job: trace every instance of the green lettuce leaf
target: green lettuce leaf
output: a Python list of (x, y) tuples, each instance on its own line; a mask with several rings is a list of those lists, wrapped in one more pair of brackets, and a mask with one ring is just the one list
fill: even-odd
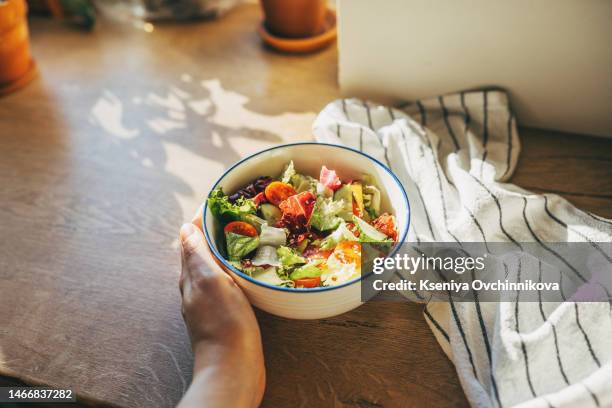
[(297, 193), (300, 193), (305, 191), (309, 191), (314, 194), (316, 194), (317, 185), (318, 181), (312, 177), (295, 173), (290, 179), (290, 184), (293, 186)]
[(284, 267), (288, 267), (299, 264), (304, 264), (307, 262), (306, 258), (301, 256), (294, 250), (286, 246), (282, 246), (277, 249), (277, 254), (280, 261)]
[(258, 247), (259, 243), (259, 237), (251, 237), (237, 234), (230, 232), (225, 233), (226, 245), (229, 261), (238, 261), (253, 251)]
[(284, 228), (277, 228), (268, 226), (267, 224), (263, 224), (261, 228), (260, 239), (260, 245), (268, 245), (278, 247), (286, 244), (287, 232)]
[(256, 206), (253, 200), (242, 197), (237, 200), (235, 204), (230, 202), (228, 196), (223, 192), (221, 187), (217, 187), (210, 194), (208, 198), (208, 206), (215, 217), (223, 223), (240, 220), (252, 223), (257, 217), (253, 218), (256, 212)]
[(326, 198), (319, 196), (316, 201), (312, 216), (310, 222), (312, 227), (320, 231), (332, 230), (336, 228), (341, 224), (343, 220), (337, 216), (343, 209), (345, 205), (344, 201), (335, 201), (331, 198)]
[(295, 280), (305, 278), (311, 278), (320, 277), (323, 271), (316, 266), (312, 265), (306, 265), (293, 271), (289, 276), (290, 280)]

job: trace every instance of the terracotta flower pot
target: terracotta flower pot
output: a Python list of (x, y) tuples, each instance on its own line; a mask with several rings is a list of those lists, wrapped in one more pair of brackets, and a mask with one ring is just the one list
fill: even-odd
[(30, 53), (28, 29), (26, 16), (27, 12), (27, 8), (25, 0), (10, 0), (4, 1), (0, 0), (0, 93), (4, 91), (8, 92), (15, 89), (19, 86), (24, 84), (24, 78), (28, 76), (33, 69), (33, 64)]
[(269, 31), (279, 36), (289, 38), (304, 38), (313, 36), (321, 33), (324, 28), (327, 8), (327, 0), (261, 0), (264, 13), (266, 26)]

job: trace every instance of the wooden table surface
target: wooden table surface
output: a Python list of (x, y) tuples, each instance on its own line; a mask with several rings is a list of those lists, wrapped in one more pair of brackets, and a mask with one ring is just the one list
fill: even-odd
[[(228, 165), (248, 153), (285, 141), (309, 139), (314, 114), (339, 94), (336, 82), (336, 49), (304, 57), (285, 56), (263, 49), (254, 29), (260, 17), (257, 7), (248, 5), (235, 10), (221, 20), (203, 23), (156, 25), (151, 33), (130, 25), (103, 23), (93, 33), (84, 33), (52, 21), (34, 20), (31, 25), (33, 49), (41, 72), (40, 78), (22, 91), (0, 100), (0, 374), (31, 383), (74, 388), (82, 399), (120, 406), (174, 406), (190, 382), (192, 356), (179, 308), (177, 231), (182, 222), (189, 219), (214, 181)], [(375, 301), (342, 316), (316, 321), (291, 321), (259, 313), (269, 378), (264, 407), (329, 406), (368, 407), (467, 405), (451, 363), (444, 356), (422, 318), (421, 307), (410, 303)], [(574, 203), (601, 216), (612, 217), (612, 141), (523, 129), (521, 161), (513, 182), (536, 191), (557, 191)]]

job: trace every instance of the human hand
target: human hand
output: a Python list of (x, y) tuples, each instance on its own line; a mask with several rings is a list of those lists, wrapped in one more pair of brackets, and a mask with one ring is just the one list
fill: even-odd
[(244, 294), (229, 275), (224, 272), (214, 261), (201, 230), (201, 219), (197, 216), (191, 223), (183, 225), (180, 231), (182, 269), (179, 284), (182, 296), (182, 312), (189, 332), (194, 353), (194, 381), (181, 403), (180, 407), (201, 406), (204, 400), (206, 406), (258, 406), (261, 401), (265, 385), (265, 372), (260, 332), (253, 310)]

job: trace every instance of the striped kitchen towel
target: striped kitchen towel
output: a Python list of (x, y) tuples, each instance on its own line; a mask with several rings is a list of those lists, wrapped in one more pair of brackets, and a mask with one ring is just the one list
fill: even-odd
[[(549, 194), (533, 194), (513, 185), (502, 183), (512, 175), (517, 163), (520, 147), (516, 124), (505, 92), (498, 90), (464, 92), (418, 101), (398, 109), (386, 107), (355, 99), (343, 99), (331, 103), (320, 113), (313, 126), (318, 141), (346, 145), (364, 151), (388, 165), (403, 183), (411, 201), (412, 215), (408, 241), (467, 242), (536, 242), (543, 246), (547, 242), (581, 241), (595, 243), (612, 241), (612, 222), (576, 208), (560, 196)], [(455, 302), (430, 302), (424, 309), (425, 318), (446, 354), (454, 362), (460, 380), (470, 404), (480, 407), (612, 407), (612, 325), (610, 304), (606, 303), (534, 303), (501, 302), (497, 303)]]

